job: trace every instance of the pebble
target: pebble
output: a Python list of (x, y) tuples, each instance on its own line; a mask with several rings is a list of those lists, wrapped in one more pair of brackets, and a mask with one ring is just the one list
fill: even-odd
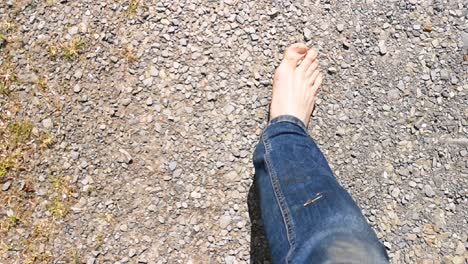
[(305, 42), (306, 41), (308, 41), (312, 39), (313, 35), (311, 30), (307, 28), (305, 28), (303, 32)]
[(380, 54), (383, 55), (385, 55), (387, 52), (387, 48), (385, 44), (385, 42), (386, 41), (382, 40), (380, 41), (379, 41), (378, 45)]
[(175, 170), (177, 166), (177, 162), (175, 161), (173, 161), (169, 163), (169, 168), (172, 172), (173, 171)]
[(337, 26), (337, 31), (341, 33), (342, 31), (343, 33), (344, 28), (344, 24), (340, 24), (342, 23), (338, 24), (337, 24), (336, 28)]
[(431, 198), (435, 196), (435, 193), (430, 185), (425, 185), (424, 188), (424, 192), (427, 197)]
[(5, 181), (7, 182), (3, 183), (2, 187), (2, 191), (8, 191), (11, 185), (12, 181)]
[(82, 89), (80, 85), (78, 84), (76, 84), (73, 89), (74, 92), (77, 93), (81, 92)]
[(43, 120), (42, 121), (42, 126), (46, 129), (52, 129), (53, 127), (53, 122), (51, 118), (47, 118)]
[(233, 105), (229, 104), (225, 106), (224, 108), (224, 112), (227, 116), (228, 115), (234, 112), (235, 109)]
[(232, 219), (231, 217), (227, 215), (224, 215), (220, 217), (219, 224), (222, 229), (226, 229), (229, 225), (231, 223)]

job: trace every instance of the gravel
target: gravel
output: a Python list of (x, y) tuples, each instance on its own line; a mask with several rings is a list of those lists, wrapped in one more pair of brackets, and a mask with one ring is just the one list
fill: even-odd
[[(23, 220), (6, 233), (0, 233), (0, 245), (29, 245), (42, 249), (52, 262), (73, 262), (62, 258), (65, 254), (89, 263), (269, 263), (253, 181), (252, 153), (265, 125), (271, 91), (272, 76), (285, 48), (293, 42), (303, 41), (317, 49), (325, 80), (309, 130), (327, 157), (338, 179), (356, 200), (388, 250), (393, 263), (466, 263), (467, 223), (468, 84), (467, 79), (468, 53), (466, 4), (462, 0), (354, 1), (166, 1), (119, 1), (27, 1), (0, 3), (1, 30), (9, 23), (16, 25), (6, 30), (7, 40), (0, 39), (0, 52), (2, 67), (8, 62), (15, 66), (17, 81), (11, 86), (12, 96), (0, 95), (0, 128), (13, 117), (32, 122), (33, 133), (49, 135), (54, 139), (48, 148), (45, 138), (32, 142), (22, 167), (0, 180), (2, 201), (23, 191), (37, 203), (28, 221)], [(49, 223), (55, 228), (48, 239), (24, 243), (34, 231), (25, 224)], [(21, 263), (35, 252), (22, 249), (0, 251), (0, 263)], [(14, 208), (7, 205), (0, 207), (0, 220), (7, 222)], [(56, 205), (57, 199), (67, 200), (68, 213), (62, 215)]]

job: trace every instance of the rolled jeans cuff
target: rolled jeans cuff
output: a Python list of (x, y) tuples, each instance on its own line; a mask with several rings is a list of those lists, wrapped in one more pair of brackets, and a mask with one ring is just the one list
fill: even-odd
[(283, 115), (276, 117), (269, 122), (268, 126), (274, 125), (274, 124), (282, 122), (287, 122), (292, 123), (298, 126), (303, 129), (306, 134), (308, 134), (307, 128), (304, 123), (303, 121), (296, 117), (291, 115)]

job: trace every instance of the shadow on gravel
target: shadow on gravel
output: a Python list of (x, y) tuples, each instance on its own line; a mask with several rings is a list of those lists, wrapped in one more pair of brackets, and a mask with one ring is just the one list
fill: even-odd
[(250, 263), (255, 264), (260, 263), (262, 264), (271, 263), (271, 259), (269, 250), (267, 242), (265, 235), (263, 224), (261, 217), (260, 205), (259, 196), (255, 183), (256, 181), (254, 180), (252, 185), (249, 190), (248, 197), (248, 204), (249, 214), (251, 225), (250, 253)]

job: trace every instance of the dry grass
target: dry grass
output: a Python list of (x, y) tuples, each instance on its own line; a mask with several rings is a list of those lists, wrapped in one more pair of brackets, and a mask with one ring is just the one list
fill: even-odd
[(86, 45), (85, 39), (80, 37), (76, 37), (64, 43), (54, 44), (49, 44), (47, 49), (49, 57), (53, 59), (60, 57), (61, 57), (67, 60), (71, 61), (79, 57), (79, 55), (83, 53), (86, 46), (85, 43)]

